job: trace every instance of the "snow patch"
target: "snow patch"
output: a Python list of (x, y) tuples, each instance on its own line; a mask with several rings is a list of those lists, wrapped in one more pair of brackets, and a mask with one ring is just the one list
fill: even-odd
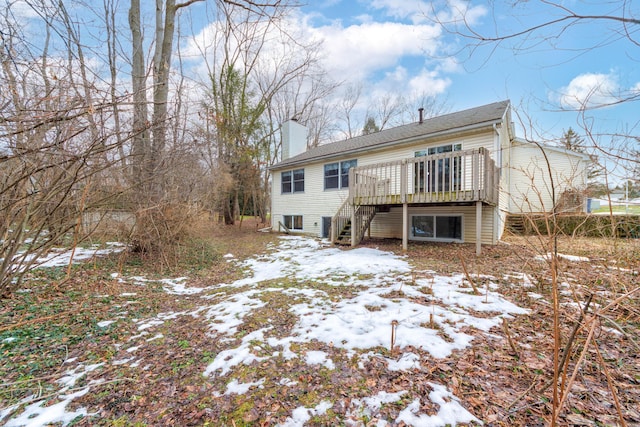
[(323, 401), (317, 405), (313, 408), (299, 407), (292, 411), (292, 416), (288, 418), (285, 422), (279, 425), (281, 427), (301, 427), (314, 416), (319, 415), (325, 414), (327, 410), (331, 408), (334, 405), (328, 401)]
[(335, 369), (335, 365), (333, 361), (329, 358), (327, 353), (322, 351), (307, 351), (306, 356), (306, 363), (310, 365), (322, 365), (331, 370)]
[(447, 425), (456, 425), (460, 423), (466, 423), (475, 422), (479, 424), (484, 424), (459, 404), (459, 399), (455, 396), (443, 386), (435, 383), (427, 383), (434, 389), (429, 395), (430, 400), (439, 406), (438, 414), (432, 415), (419, 414), (420, 406), (420, 400), (416, 399), (403, 410), (400, 413), (396, 419), (396, 423), (404, 422), (408, 425), (416, 427), (443, 427)]

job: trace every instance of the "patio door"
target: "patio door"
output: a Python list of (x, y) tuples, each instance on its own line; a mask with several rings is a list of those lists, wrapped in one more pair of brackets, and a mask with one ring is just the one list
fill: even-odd
[[(414, 178), (415, 192), (420, 193), (425, 192), (448, 191), (457, 191), (460, 187), (462, 172), (462, 166), (461, 157), (454, 156), (425, 161), (418, 162), (414, 172)], [(458, 143), (433, 147), (415, 152), (415, 157), (421, 157), (458, 151), (462, 151), (462, 144)]]

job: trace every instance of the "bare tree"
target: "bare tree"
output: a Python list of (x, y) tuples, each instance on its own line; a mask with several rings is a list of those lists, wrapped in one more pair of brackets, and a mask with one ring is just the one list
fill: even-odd
[[(329, 79), (326, 73), (316, 65), (312, 65), (308, 70), (299, 74), (278, 91), (273, 94), (268, 110), (270, 127), (276, 128), (286, 120), (295, 118), (309, 129), (308, 147), (311, 148), (332, 139), (337, 131), (334, 120), (335, 110), (331, 98), (339, 88), (340, 84)], [(276, 137), (273, 143), (272, 151), (273, 155), (272, 162), (280, 160), (278, 153), (281, 153), (280, 139)]]
[(144, 184), (148, 181), (148, 157), (151, 150), (149, 128), (146, 78), (147, 78), (142, 34), (140, 0), (131, 0), (131, 6), (129, 10), (129, 25), (132, 37), (131, 64), (131, 70), (133, 101), (133, 130), (132, 148), (133, 180), (138, 186), (138, 191), (142, 193)]
[[(351, 138), (360, 134), (356, 130), (364, 128), (368, 119), (373, 119), (380, 130), (391, 127), (418, 121), (419, 108), (423, 110), (423, 119), (446, 113), (449, 109), (446, 99), (424, 94), (409, 96), (394, 94), (384, 94), (364, 99), (363, 95), (368, 89), (360, 84), (347, 86), (342, 98), (335, 103), (336, 119), (343, 125), (340, 131), (345, 138)], [(366, 103), (368, 108), (363, 112), (360, 105)], [(332, 139), (335, 139), (335, 131)]]
[(363, 127), (357, 125), (358, 119), (355, 117), (356, 107), (360, 101), (362, 94), (363, 87), (362, 84), (352, 84), (346, 87), (343, 97), (338, 106), (338, 119), (344, 124), (344, 128), (342, 130), (345, 140), (357, 136), (357, 129)]
[[(38, 263), (38, 259), (63, 238), (72, 235), (75, 244), (86, 236), (80, 225), (84, 211), (103, 202), (104, 193), (92, 191), (101, 184), (98, 178), (115, 162), (119, 139), (115, 138), (106, 124), (109, 120), (110, 105), (108, 94), (99, 88), (99, 82), (89, 70), (84, 60), (83, 47), (77, 28), (64, 8), (44, 3), (29, 3), (43, 31), (40, 43), (32, 43), (20, 24), (14, 17), (13, 4), (9, 4), (0, 17), (2, 31), (0, 43), (0, 84), (7, 89), (0, 97), (0, 226), (2, 257), (0, 264), (0, 297), (6, 297), (19, 286), (25, 273)], [(65, 47), (66, 58), (53, 48), (60, 43)]]
[[(540, 2), (533, 5), (517, 1), (519, 7), (513, 9), (511, 19), (503, 19), (498, 16), (497, 8), (488, 10), (492, 16), (486, 21), (494, 23), (486, 30), (479, 30), (475, 24), (477, 17), (471, 8), (462, 8), (457, 15), (448, 20), (440, 19), (445, 14), (433, 14), (438, 22), (451, 33), (467, 41), (460, 53), (465, 53), (472, 57), (480, 57), (486, 63), (498, 49), (506, 49), (518, 56), (545, 49), (553, 53), (542, 67), (553, 66), (561, 67), (571, 63), (573, 59), (587, 52), (607, 49), (614, 43), (624, 44), (628, 58), (635, 58), (640, 42), (637, 35), (640, 22), (632, 3), (624, 0), (617, 0), (604, 4), (577, 2), (570, 5), (563, 2), (551, 1)], [(595, 87), (580, 99), (563, 97), (559, 103), (547, 102), (549, 111), (576, 111), (582, 134), (588, 140), (586, 145), (615, 161), (633, 164), (638, 160), (632, 155), (639, 145), (633, 134), (640, 122), (629, 123), (618, 131), (603, 130), (590, 112), (622, 104), (634, 105), (640, 101), (640, 93), (635, 89), (611, 89), (603, 87)], [(593, 38), (574, 37), (574, 30), (588, 27)], [(533, 7), (541, 8), (534, 16)]]
[[(234, 223), (240, 212), (249, 212), (245, 208), (265, 220), (268, 189), (268, 168), (276, 159), (279, 146), (279, 125), (286, 119), (308, 113), (313, 105), (319, 98), (318, 92), (304, 92), (300, 88), (321, 81), (311, 78), (310, 70), (314, 70), (317, 64), (317, 48), (313, 45), (303, 45), (293, 35), (288, 33), (283, 21), (290, 9), (288, 3), (279, 3), (270, 9), (268, 14), (234, 4), (221, 3), (218, 8), (216, 37), (208, 60), (211, 77), (211, 96), (206, 106), (207, 116), (211, 115), (217, 158), (217, 173), (226, 174), (226, 196), (221, 196), (219, 210), (223, 213), (226, 224)], [(284, 98), (294, 103), (282, 109)]]
[[(516, 55), (523, 55), (546, 48), (555, 54), (548, 56), (554, 64), (539, 64), (543, 66), (568, 64), (576, 57), (588, 51), (607, 49), (614, 43), (626, 43), (630, 57), (636, 57), (640, 41), (637, 37), (640, 21), (636, 16), (638, 11), (634, 4), (625, 0), (617, 0), (612, 2), (602, 3), (545, 1), (539, 2), (516, 2), (508, 20), (498, 16), (497, 8), (489, 10), (494, 15), (486, 21), (493, 23), (486, 32), (476, 25), (477, 17), (472, 9), (463, 6), (453, 18), (448, 20), (441, 18), (444, 14), (434, 13), (435, 19), (453, 34), (467, 41), (464, 48), (470, 56), (486, 55), (483, 60), (487, 62), (498, 48), (505, 48)], [(590, 113), (599, 108), (623, 104), (631, 105), (640, 101), (640, 93), (636, 90), (610, 90), (600, 87), (596, 87), (580, 99), (566, 99), (548, 108), (552, 110), (576, 112), (588, 145), (599, 151), (614, 162), (637, 162), (632, 153), (637, 146), (637, 138), (626, 129), (637, 129), (640, 122), (636, 121), (619, 132), (601, 129)], [(542, 242), (542, 247), (551, 254), (549, 267), (552, 280), (553, 327), (553, 378), (549, 383), (553, 388), (552, 411), (549, 425), (556, 426), (584, 356), (593, 344), (599, 352), (593, 337), (593, 331), (596, 326), (596, 316), (591, 316), (582, 328), (589, 331), (583, 344), (583, 352), (570, 376), (568, 366), (560, 357), (563, 341), (573, 339), (562, 336), (564, 313), (560, 310), (558, 284), (559, 269), (557, 247), (557, 212), (554, 204), (554, 211), (546, 217), (548, 239)], [(589, 26), (589, 33), (597, 38), (571, 38), (574, 29)], [(621, 425), (627, 425), (617, 398), (615, 388), (611, 387)], [(541, 8), (541, 13), (533, 15), (534, 8)], [(523, 11), (527, 16), (515, 16), (518, 11)], [(564, 40), (572, 40), (572, 45), (565, 45)], [(557, 197), (553, 193), (553, 201), (557, 203)], [(508, 26), (512, 24), (517, 25), (513, 30)], [(550, 176), (552, 168), (547, 161)]]
[(366, 115), (366, 117), (370, 117), (374, 119), (378, 125), (380, 131), (397, 123), (402, 115), (405, 102), (404, 98), (398, 94), (386, 94), (381, 96), (377, 97), (372, 100)]
[(403, 105), (403, 116), (409, 118), (404, 121), (414, 122), (419, 120), (419, 109), (422, 108), (423, 119), (434, 117), (448, 113), (451, 108), (446, 98), (442, 98), (424, 93), (420, 93), (415, 95), (410, 95)]
[[(162, 196), (161, 180), (157, 175), (160, 168), (162, 156), (166, 147), (168, 99), (169, 93), (169, 79), (173, 49), (176, 14), (178, 10), (202, 0), (188, 0), (182, 3), (177, 3), (173, 0), (156, 0), (154, 49), (153, 60), (153, 77), (152, 96), (153, 100), (152, 123), (148, 122), (146, 66), (144, 57), (140, 0), (131, 0), (129, 12), (129, 24), (132, 37), (132, 87), (134, 99), (134, 132), (138, 135), (134, 140), (133, 153), (135, 161), (140, 165), (134, 168), (136, 182), (147, 184), (144, 193), (157, 199)], [(147, 132), (151, 129), (151, 135)]]

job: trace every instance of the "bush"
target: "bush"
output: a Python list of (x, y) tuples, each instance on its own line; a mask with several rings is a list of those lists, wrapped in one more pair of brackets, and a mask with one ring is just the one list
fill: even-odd
[[(614, 215), (573, 214), (569, 215), (557, 215), (557, 225), (559, 233), (570, 236), (591, 237), (640, 238), (640, 215)], [(509, 215), (508, 223), (522, 223), (521, 234), (525, 235), (542, 234), (548, 234), (546, 217), (540, 214)]]

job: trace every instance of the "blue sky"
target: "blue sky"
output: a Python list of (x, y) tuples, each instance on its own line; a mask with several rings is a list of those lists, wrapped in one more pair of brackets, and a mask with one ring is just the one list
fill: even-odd
[[(487, 2), (463, 2), (457, 0), (443, 3), (414, 0), (378, 0), (364, 1), (329, 0), (311, 1), (300, 9), (300, 18), (308, 32), (324, 39), (327, 69), (336, 75), (361, 83), (372, 90), (408, 92), (422, 90), (447, 100), (453, 111), (509, 98), (521, 116), (520, 136), (549, 137), (557, 136), (570, 126), (579, 132), (582, 119), (576, 112), (558, 112), (560, 108), (571, 109), (589, 93), (593, 102), (608, 103), (621, 93), (640, 93), (640, 48), (624, 37), (616, 37), (612, 30), (620, 29), (619, 25), (597, 20), (585, 21), (562, 32), (561, 38), (542, 39), (558, 33), (560, 26), (536, 33), (527, 39), (521, 38), (477, 49), (471, 57), (465, 46), (471, 42), (445, 31), (433, 18), (433, 7), (443, 20), (456, 17), (455, 9), (466, 8), (468, 21), (473, 28), (486, 34), (507, 33), (560, 16), (561, 9), (533, 1), (517, 3), (496, 2), (495, 9), (490, 9)], [(632, 135), (640, 135), (640, 129), (635, 129), (639, 111), (635, 102), (588, 111), (596, 132), (607, 132), (629, 128)], [(622, 11), (613, 3), (592, 4), (574, 0), (562, 3), (582, 14), (608, 15), (639, 14), (639, 9)], [(638, 28), (630, 27), (629, 31), (639, 39)], [(535, 135), (531, 135), (530, 122), (535, 125)]]
[[(565, 0), (555, 5), (537, 0), (522, 1), (436, 0), (308, 0), (306, 4), (289, 15), (287, 25), (308, 41), (322, 41), (322, 66), (334, 81), (362, 85), (362, 95), (358, 107), (362, 115), (380, 97), (389, 94), (411, 98), (424, 94), (438, 97), (454, 111), (510, 98), (514, 109), (518, 136), (532, 138), (542, 142), (560, 137), (569, 126), (582, 135), (585, 121), (603, 145), (609, 145), (613, 133), (640, 136), (639, 114), (640, 86), (640, 25), (622, 27), (619, 23), (605, 20), (583, 20), (568, 27), (557, 26), (497, 45), (493, 44), (472, 51), (468, 48), (471, 41), (447, 31), (438, 21), (459, 22), (464, 17), (472, 29), (486, 35), (506, 34), (562, 16), (568, 8), (588, 15), (639, 17), (640, 2)], [(185, 9), (181, 25), (181, 52), (204, 83), (208, 81), (201, 50), (189, 50), (189, 43), (212, 34), (214, 14), (210, 14), (213, 2), (197, 2)], [(574, 111), (560, 112), (574, 107), (588, 96), (596, 103), (611, 104), (620, 96), (636, 96), (636, 101), (589, 110), (584, 117)], [(128, 49), (126, 17), (129, 1), (120, 0), (118, 10), (124, 52)], [(151, 34), (153, 19), (153, 2), (143, 2), (147, 36)], [(94, 16), (84, 21), (83, 31), (99, 33), (100, 21)], [(65, 2), (68, 9), (81, 17), (87, 12), (85, 3)], [(17, 2), (13, 12), (23, 9), (24, 18), (36, 18), (35, 12)], [(123, 72), (123, 91), (130, 83)], [(627, 31), (632, 41), (621, 31)]]
[[(576, 112), (558, 112), (560, 108), (570, 109), (588, 93), (595, 100), (605, 103), (613, 101), (616, 95), (634, 94), (640, 99), (640, 24), (626, 28), (637, 44), (618, 32), (624, 29), (617, 23), (601, 20), (585, 20), (564, 30), (559, 38), (543, 38), (560, 33), (559, 26), (522, 38), (479, 48), (470, 56), (469, 41), (446, 31), (438, 21), (460, 20), (463, 15), (473, 29), (484, 34), (508, 33), (562, 16), (566, 11), (539, 0), (522, 1), (436, 0), (308, 0), (289, 17), (289, 25), (309, 40), (322, 41), (323, 66), (334, 80), (363, 85), (363, 95), (360, 106), (363, 110), (377, 97), (387, 94), (399, 94), (408, 97), (424, 94), (438, 96), (454, 111), (509, 98), (520, 117), (516, 117), (520, 136), (541, 139), (557, 137), (570, 126), (580, 132), (582, 119)], [(638, 101), (588, 111), (589, 122), (598, 133), (611, 133), (622, 130), (631, 135), (640, 135)], [(640, 2), (580, 0), (559, 0), (563, 6), (584, 14), (639, 17)], [(203, 34), (213, 15), (207, 13), (213, 4), (209, 1), (196, 3), (185, 9), (189, 16), (182, 21), (183, 46), (191, 31)], [(126, 16), (129, 1), (121, 0), (118, 6), (123, 35), (127, 37)], [(142, 2), (146, 24), (153, 24), (152, 2)], [(65, 1), (68, 9), (81, 15), (87, 6)], [(101, 24), (97, 21), (84, 23), (87, 30)], [(25, 16), (35, 17), (35, 13), (24, 6)], [(192, 53), (195, 61), (199, 52)]]

